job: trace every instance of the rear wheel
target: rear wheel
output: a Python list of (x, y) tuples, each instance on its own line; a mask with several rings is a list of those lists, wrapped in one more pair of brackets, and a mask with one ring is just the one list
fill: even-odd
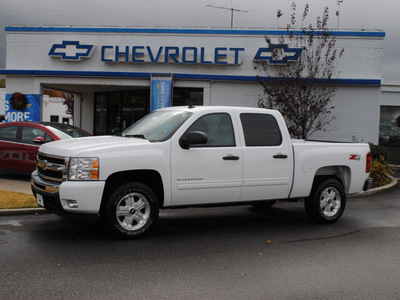
[(338, 180), (330, 178), (316, 184), (313, 188), (312, 192), (309, 198), (305, 199), (305, 208), (308, 215), (314, 222), (322, 224), (332, 223), (336, 221), (340, 218), (344, 211), (346, 203), (346, 196), (344, 188), (342, 184)]
[(158, 218), (159, 210), (158, 201), (155, 193), (147, 185), (140, 183), (127, 183), (116, 189), (111, 195), (107, 204), (105, 217), (107, 227), (111, 233), (120, 237), (127, 238), (133, 238), (140, 237), (147, 233)]

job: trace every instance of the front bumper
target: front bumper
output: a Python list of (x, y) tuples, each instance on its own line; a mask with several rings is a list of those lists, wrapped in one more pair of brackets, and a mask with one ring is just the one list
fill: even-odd
[(103, 181), (65, 181), (59, 184), (45, 180), (39, 176), (39, 172), (35, 171), (31, 175), (31, 185), (32, 191), (35, 196), (39, 194), (43, 197), (44, 207), (48, 210), (62, 215), (67, 214), (97, 214), (99, 213), (105, 182)]

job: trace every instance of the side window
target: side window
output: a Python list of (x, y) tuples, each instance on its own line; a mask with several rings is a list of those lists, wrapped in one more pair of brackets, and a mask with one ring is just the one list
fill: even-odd
[(0, 139), (5, 140), (15, 141), (16, 139), (17, 132), (18, 128), (17, 126), (8, 126), (10, 127), (6, 127), (0, 128)]
[(21, 138), (22, 142), (26, 143), (33, 144), (33, 139), (37, 137), (41, 137), (45, 139), (46, 142), (51, 137), (49, 137), (46, 132), (40, 129), (33, 127), (23, 127), (22, 130), (22, 134)]
[(246, 146), (279, 146), (282, 142), (282, 138), (280, 130), (275, 118), (273, 116), (265, 114), (242, 114), (240, 116), (244, 133), (245, 140)]
[(208, 140), (207, 144), (201, 146), (204, 147), (224, 147), (235, 146), (235, 141), (234, 132), (230, 115), (225, 113), (217, 113), (213, 114), (206, 115), (198, 119), (186, 132), (201, 131), (207, 134)]

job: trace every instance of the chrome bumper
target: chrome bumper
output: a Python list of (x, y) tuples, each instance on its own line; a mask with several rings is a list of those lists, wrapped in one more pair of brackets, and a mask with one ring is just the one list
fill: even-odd
[(39, 175), (37, 171), (34, 171), (31, 176), (31, 185), (32, 191), (44, 193), (52, 195), (60, 193), (59, 192), (59, 188), (60, 184), (52, 182), (42, 179)]

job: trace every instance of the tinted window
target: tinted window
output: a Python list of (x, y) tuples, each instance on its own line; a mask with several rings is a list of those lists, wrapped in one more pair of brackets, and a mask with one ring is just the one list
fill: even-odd
[(280, 132), (279, 127), (274, 117), (270, 115), (264, 114), (241, 114), (241, 120), (244, 133), (246, 146), (279, 146), (282, 142), (282, 137)]
[(10, 126), (8, 127), (4, 127), (0, 128), (0, 139), (7, 140), (16, 140), (17, 131), (18, 127), (16, 126)]
[(208, 142), (204, 146), (222, 147), (235, 146), (235, 141), (233, 128), (231, 119), (229, 114), (223, 113), (217, 113), (204, 116), (198, 119), (186, 132), (199, 131), (206, 133), (208, 138)]

